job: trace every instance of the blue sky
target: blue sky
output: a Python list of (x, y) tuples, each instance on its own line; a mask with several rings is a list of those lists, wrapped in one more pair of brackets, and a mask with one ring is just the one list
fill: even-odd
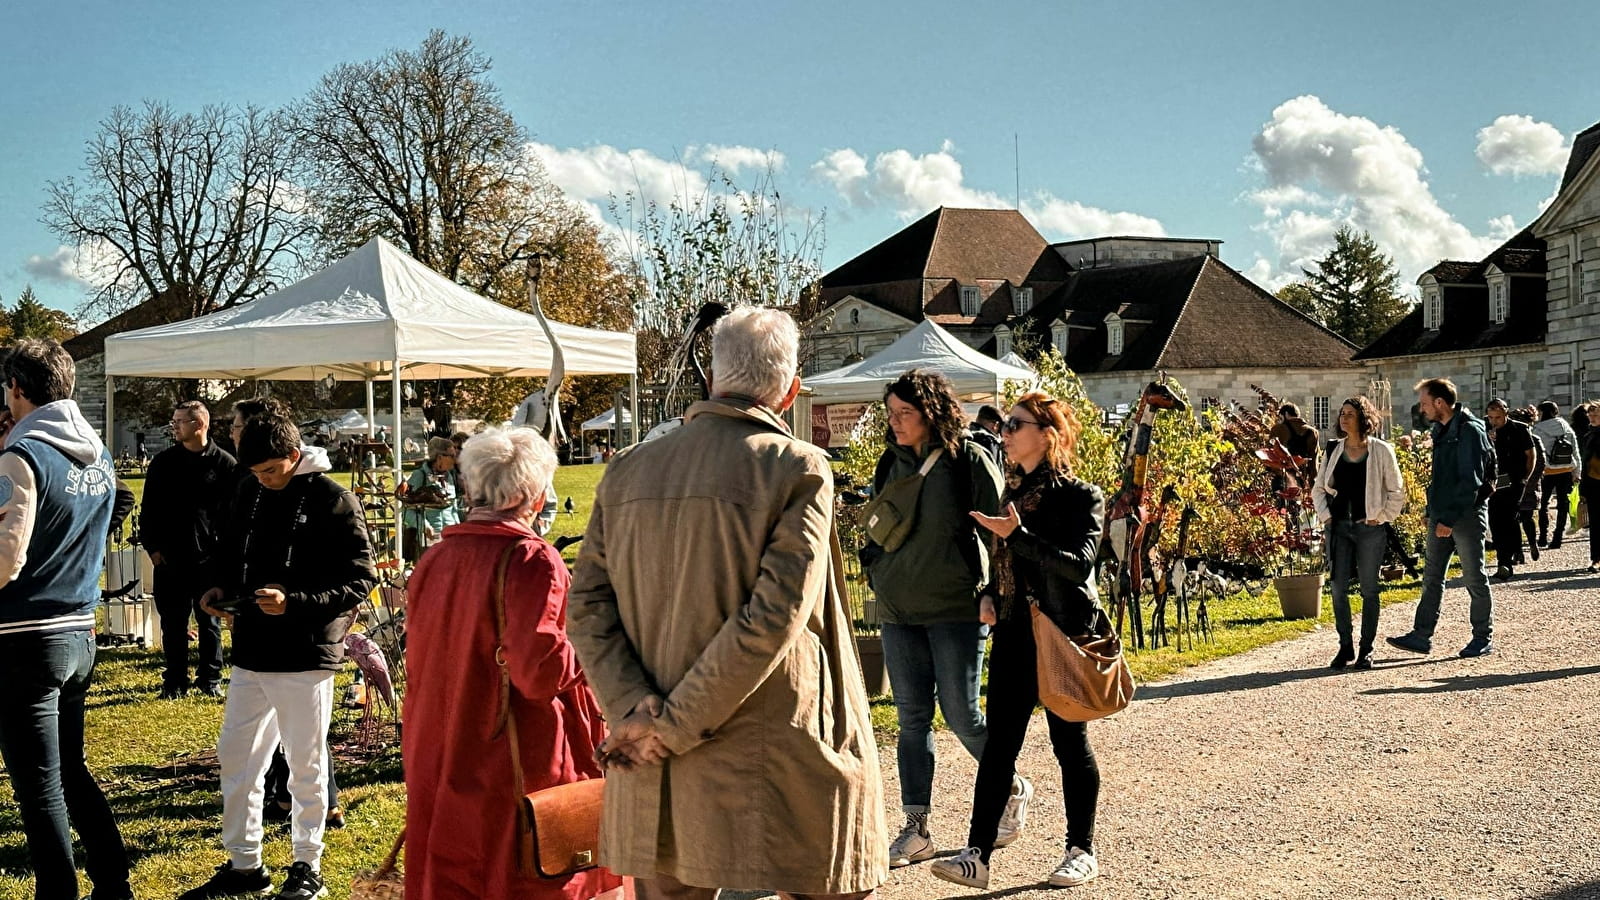
[(6, 52), (0, 56), (0, 298), (9, 305), (28, 281), (50, 305), (74, 309), (86, 296), (72, 252), (38, 222), (45, 184), (78, 171), (84, 142), (113, 106), (158, 98), (186, 111), (210, 103), (281, 105), (305, 93), (332, 65), (416, 45), (432, 27), (470, 35), (495, 64), (493, 76), (558, 183), (598, 210), (608, 191), (635, 187), (665, 197), (702, 177), (708, 157), (736, 166), (756, 149), (782, 154), (780, 185), (794, 204), (827, 212), (826, 265), (840, 263), (936, 205), (1008, 205), (1014, 200), (1013, 133), (1019, 138), (1023, 209), (1049, 239), (1128, 231), (1221, 238), (1224, 260), (1271, 286), (1327, 246), (1332, 229), (1346, 221), (1371, 230), (1395, 255), (1408, 281), (1441, 256), (1474, 256), (1532, 220), (1554, 189), (1570, 137), (1600, 119), (1600, 7), (1583, 3), (1153, 3), (998, 2), (614, 3), (488, 2), (430, 3), (12, 2), (0, 9)]

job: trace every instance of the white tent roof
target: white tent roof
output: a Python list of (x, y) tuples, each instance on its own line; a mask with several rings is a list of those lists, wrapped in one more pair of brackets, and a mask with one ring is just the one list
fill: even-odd
[(908, 370), (917, 368), (937, 370), (950, 379), (959, 395), (981, 394), (996, 395), (1007, 381), (1022, 381), (1032, 385), (1038, 378), (1029, 368), (1013, 366), (987, 356), (965, 344), (931, 321), (924, 320), (883, 350), (866, 360), (805, 379), (815, 404), (880, 400), (886, 386)]
[[(604, 430), (612, 430), (616, 425), (618, 409), (614, 407), (605, 412), (583, 423), (579, 431)], [(627, 409), (621, 410), (622, 422), (626, 424), (631, 423), (631, 415)]]
[[(105, 341), (107, 375), (231, 379), (318, 380), (330, 374), (343, 381), (387, 377), (398, 359), (405, 378), (527, 377), (548, 375), (553, 353), (537, 319), (480, 296), (436, 273), (383, 239), (375, 238), (340, 261), (288, 287), (244, 305), (202, 317), (115, 335)], [(564, 349), (566, 375), (631, 374), (636, 370), (635, 336), (550, 323)]]
[(334, 431), (365, 431), (369, 426), (366, 416), (358, 410), (352, 409), (329, 423), (329, 428)]
[(1013, 351), (1000, 358), (1000, 362), (1008, 365), (1033, 371), (1032, 365), (1023, 357)]

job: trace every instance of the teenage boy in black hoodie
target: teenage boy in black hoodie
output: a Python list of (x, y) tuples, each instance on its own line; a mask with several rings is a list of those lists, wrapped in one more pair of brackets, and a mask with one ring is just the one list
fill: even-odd
[(271, 890), (271, 877), (261, 860), (263, 779), (274, 750), (281, 740), (290, 769), (289, 786), (294, 799), (293, 836), (294, 864), (276, 896), (282, 900), (311, 900), (327, 893), (319, 872), (327, 807), (325, 739), (332, 711), (334, 673), (344, 659), (344, 640), (358, 605), (377, 584), (369, 542), (357, 499), (327, 476), (326, 456), (302, 455), (298, 428), (282, 414), (266, 414), (246, 422), (239, 443), (239, 462), (253, 472), (257, 481), (241, 483), (213, 569), (213, 587), (202, 597), (202, 608), (229, 621), (233, 630), (232, 673), (218, 746), (224, 807), (223, 842), (230, 858), (207, 883), (182, 895), (181, 900), (203, 900)]

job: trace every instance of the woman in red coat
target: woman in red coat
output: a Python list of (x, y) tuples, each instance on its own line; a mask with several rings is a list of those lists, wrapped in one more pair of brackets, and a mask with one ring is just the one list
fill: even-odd
[(406, 890), (408, 900), (506, 900), (528, 898), (586, 900), (620, 890), (622, 880), (603, 869), (592, 869), (558, 881), (519, 872), (514, 780), (508, 735), (497, 729), (501, 674), (496, 664), (495, 573), (503, 552), (514, 546), (506, 580), (504, 656), (512, 681), (511, 709), (517, 726), (526, 792), (602, 775), (593, 754), (606, 735), (600, 711), (566, 636), (568, 573), (559, 555), (531, 526), (557, 462), (550, 445), (528, 428), (483, 433), (466, 442), (459, 462), (477, 505), (464, 523), (444, 529), (442, 541), (424, 555), (409, 583), (407, 670), (403, 748), (407, 787)]

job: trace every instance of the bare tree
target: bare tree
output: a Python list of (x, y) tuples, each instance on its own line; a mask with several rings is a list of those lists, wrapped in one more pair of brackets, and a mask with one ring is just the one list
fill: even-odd
[(415, 51), (396, 50), (372, 61), (340, 65), (324, 76), (313, 92), (293, 109), (294, 135), (307, 174), (305, 180), (321, 219), (324, 249), (335, 254), (381, 234), (434, 270), (480, 293), (488, 291), (505, 272), (519, 269), (570, 216), (570, 206), (526, 148), (527, 135), (507, 109), (489, 78), (490, 60), (474, 50), (470, 39), (433, 31)]
[(254, 108), (207, 107), (196, 114), (179, 114), (165, 104), (147, 101), (140, 110), (116, 107), (87, 144), (83, 175), (50, 183), (41, 221), (97, 264), (96, 288), (82, 310), (93, 317), (115, 315), (145, 298), (169, 298), (176, 313), (195, 316), (234, 306), (274, 289), (302, 263), (300, 253), (310, 225), (303, 214), (303, 197), (286, 175), (290, 161), (282, 116)]
[(825, 241), (825, 216), (788, 209), (778, 188), (775, 169), (769, 165), (749, 185), (740, 185), (727, 172), (714, 166), (700, 195), (685, 194), (665, 204), (642, 201), (635, 192), (612, 198), (609, 214), (631, 242), (626, 250), (636, 274), (635, 319), (638, 328), (641, 371), (649, 378), (660, 378), (685, 326), (704, 303), (716, 301), (731, 307), (753, 305), (783, 308), (797, 313), (803, 296), (821, 275), (820, 261)]

